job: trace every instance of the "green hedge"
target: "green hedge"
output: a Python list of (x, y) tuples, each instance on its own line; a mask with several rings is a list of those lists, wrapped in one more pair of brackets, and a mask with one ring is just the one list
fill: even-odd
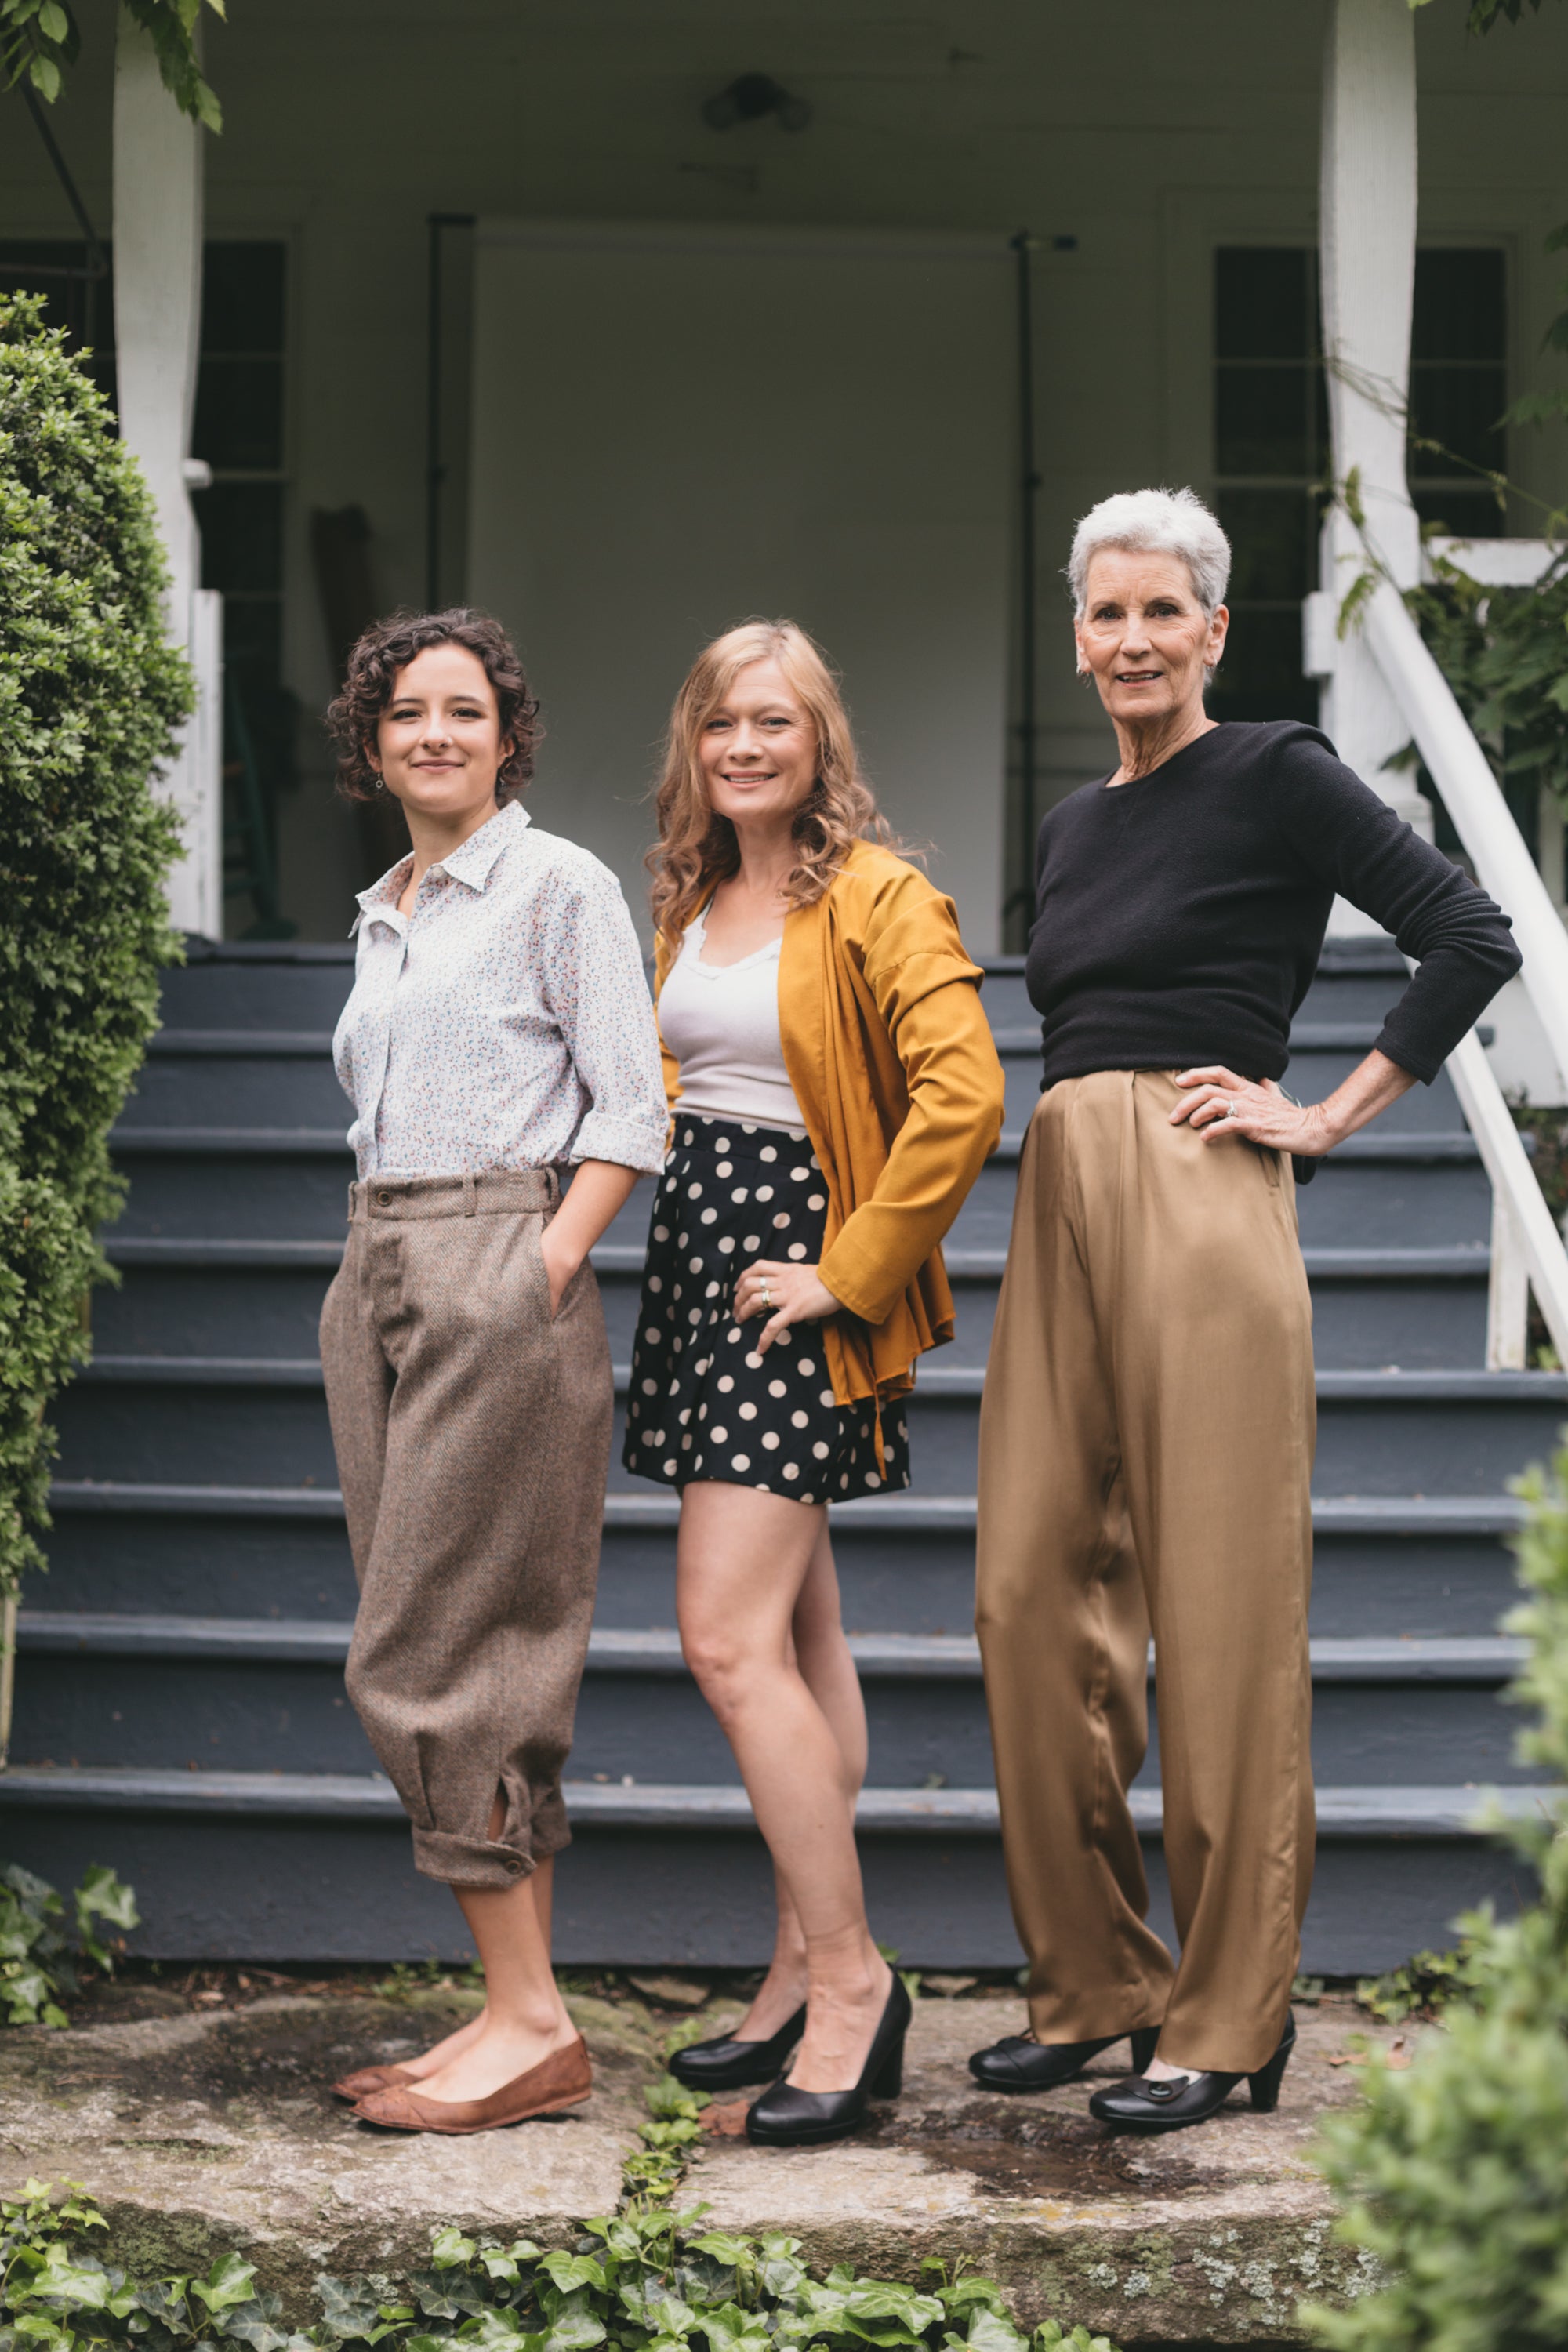
[(161, 880), (179, 845), (174, 812), (148, 788), (194, 698), (188, 665), (163, 635), (163, 566), (151, 499), (100, 394), (43, 320), (37, 298), (0, 301), (0, 1591), (37, 1563), (53, 1441), (43, 1414), (59, 1383), (88, 1350), (85, 1295), (105, 1270), (94, 1233), (121, 1198), (105, 1142), (156, 1022), (157, 971), (181, 951), (166, 917)]
[(1465, 1993), (1444, 2007), (1443, 2030), (1420, 2046), (1409, 2071), (1368, 2068), (1365, 2102), (1328, 2126), (1324, 2168), (1348, 2207), (1341, 2231), (1386, 2264), (1390, 2283), (1345, 2312), (1315, 2315), (1321, 2340), (1340, 2352), (1560, 2352), (1568, 2340), (1568, 1442), (1548, 1477), (1537, 1472), (1521, 1484), (1531, 1512), (1520, 1549), (1522, 1577), (1531, 1597), (1504, 1624), (1530, 1640), (1530, 1660), (1512, 1694), (1536, 1718), (1519, 1740), (1520, 1754), (1554, 1794), (1512, 1832), (1512, 1842), (1539, 1878), (1541, 1898), (1506, 1926), (1483, 1914), (1466, 1920)]

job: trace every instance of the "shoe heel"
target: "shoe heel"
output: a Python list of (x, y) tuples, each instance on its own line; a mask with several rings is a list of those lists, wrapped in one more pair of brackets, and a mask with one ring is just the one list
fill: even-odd
[(1134, 2072), (1139, 2074), (1144, 2074), (1156, 2053), (1160, 2033), (1159, 2026), (1135, 2030), (1130, 2036)]
[(870, 2086), (868, 2095), (879, 2099), (892, 2099), (900, 2095), (902, 2084), (903, 2038), (901, 2034), (884, 2060)]
[(1273, 2113), (1278, 2105), (1283, 2076), (1291, 2053), (1294, 2036), (1282, 2046), (1264, 2068), (1247, 2077), (1252, 2107), (1259, 2113)]

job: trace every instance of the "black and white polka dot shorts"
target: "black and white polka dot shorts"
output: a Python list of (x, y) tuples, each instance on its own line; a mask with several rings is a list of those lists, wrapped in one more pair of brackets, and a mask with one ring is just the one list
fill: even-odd
[(883, 1462), (879, 1468), (873, 1406), (837, 1404), (822, 1347), (823, 1325), (805, 1321), (785, 1330), (763, 1355), (753, 1345), (765, 1318), (733, 1321), (733, 1288), (741, 1272), (757, 1258), (816, 1263), (821, 1255), (826, 1197), (820, 1167), (805, 1137), (795, 1131), (677, 1112), (674, 1140), (655, 1198), (627, 1409), (624, 1465), (628, 1470), (677, 1487), (697, 1479), (752, 1486), (805, 1503), (833, 1502), (910, 1486), (903, 1402), (882, 1408)]

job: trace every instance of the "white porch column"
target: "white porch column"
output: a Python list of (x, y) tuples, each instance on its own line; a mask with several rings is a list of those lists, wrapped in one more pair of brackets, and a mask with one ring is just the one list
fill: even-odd
[(201, 543), (188, 493), (206, 474), (188, 459), (198, 352), (203, 232), (203, 131), (179, 110), (163, 84), (152, 40), (121, 8), (119, 16), (113, 115), (113, 256), (119, 414), (122, 438), (139, 459), (152, 492), (171, 575), (167, 609), (170, 635), (203, 659), (197, 678), (204, 707), (184, 735), (180, 754), (164, 784), (182, 816), (187, 855), (169, 877), (170, 909), (178, 926), (216, 938), (222, 931), (221, 676), (210, 609), (198, 610)]
[[(1419, 527), (1407, 488), (1405, 441), (1416, 218), (1416, 103), (1414, 21), (1408, 0), (1333, 0), (1324, 58), (1320, 225), (1323, 324), (1335, 483), (1357, 473), (1367, 537), (1398, 586), (1415, 585), (1419, 576)], [(1332, 669), (1323, 693), (1323, 724), (1345, 761), (1429, 839), (1433, 810), (1407, 771), (1390, 771), (1384, 763), (1408, 742), (1410, 733), (1359, 634), (1352, 629), (1332, 650)], [(1322, 534), (1321, 637), (1367, 560), (1359, 531), (1337, 507)], [(1340, 900), (1331, 929), (1341, 932), (1377, 928)]]

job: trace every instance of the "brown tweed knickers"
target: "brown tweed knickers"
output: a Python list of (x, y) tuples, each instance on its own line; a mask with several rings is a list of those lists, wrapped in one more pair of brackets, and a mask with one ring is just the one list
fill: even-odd
[[(608, 1343), (595, 1280), (584, 1263), (552, 1318), (540, 1237), (560, 1194), (551, 1171), (489, 1171), (472, 1176), (374, 1180), (351, 1185), (348, 1247), (322, 1311), (321, 1357), (361, 1601), (347, 1667), (347, 1691), (412, 1822), (416, 1864), (423, 1874), (461, 1886), (502, 1888), (570, 1841), (559, 1778), (568, 1752), (593, 1612), (613, 1407)], [(499, 1841), (487, 1833), (498, 1790), (505, 1803)]]

